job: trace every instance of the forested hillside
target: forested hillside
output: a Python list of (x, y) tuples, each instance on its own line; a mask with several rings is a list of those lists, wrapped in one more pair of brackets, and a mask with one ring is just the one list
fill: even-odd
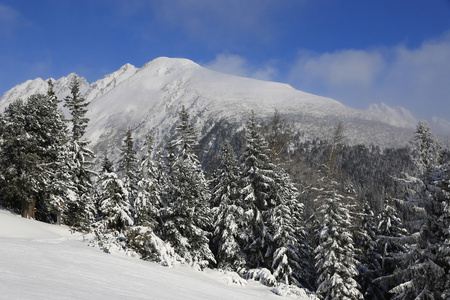
[[(0, 205), (21, 213), (23, 217), (34, 218), (51, 223), (63, 223), (80, 232), (93, 233), (95, 238), (89, 242), (108, 253), (112, 248), (135, 253), (143, 259), (169, 265), (178, 262), (194, 265), (200, 269), (213, 268), (236, 272), (243, 277), (259, 280), (268, 286), (282, 283), (310, 290), (322, 299), (445, 299), (450, 297), (450, 166), (449, 153), (433, 135), (425, 122), (418, 122), (410, 148), (383, 148), (346, 144), (346, 125), (338, 121), (327, 139), (306, 139), (307, 132), (294, 126), (276, 110), (270, 120), (262, 120), (253, 112), (243, 128), (223, 120), (211, 125), (211, 129), (201, 140), (187, 108), (182, 106), (173, 124), (175, 134), (161, 145), (155, 145), (151, 130), (147, 135), (142, 148), (137, 148), (132, 129), (124, 130), (119, 160), (110, 155), (114, 150), (106, 148), (94, 154), (85, 135), (88, 124), (89, 102), (81, 96), (79, 80), (75, 77), (70, 86), (70, 94), (64, 99), (57, 99), (51, 81), (47, 94), (35, 94), (24, 100), (16, 100), (6, 108), (0, 119), (1, 146), (0, 151)], [(61, 100), (69, 114), (67, 119), (58, 107)], [(92, 164), (95, 157), (102, 164)]]

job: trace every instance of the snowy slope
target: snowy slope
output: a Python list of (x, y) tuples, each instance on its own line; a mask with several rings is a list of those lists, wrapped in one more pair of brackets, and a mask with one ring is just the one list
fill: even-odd
[[(227, 276), (215, 270), (197, 271), (188, 266), (180, 265), (170, 268), (126, 256), (106, 254), (95, 248), (89, 247), (79, 234), (70, 234), (68, 227), (53, 225), (22, 218), (0, 209), (0, 299), (228, 299), (282, 299), (271, 292), (270, 288), (253, 281), (248, 281), (247, 285), (227, 284)], [(296, 299), (309, 299), (305, 297)]]
[(147, 64), (116, 88), (91, 102), (89, 115), (91, 122), (88, 132), (89, 139), (96, 141), (104, 134), (105, 140), (120, 133), (121, 137), (126, 129), (131, 127), (136, 137), (143, 137), (148, 130), (155, 130), (156, 137), (162, 139), (177, 119), (177, 113), (181, 105), (185, 106), (195, 121), (200, 132), (206, 130), (210, 120), (226, 119), (233, 122), (245, 122), (253, 109), (259, 118), (269, 118), (276, 108), (283, 115), (296, 123), (298, 128), (313, 137), (319, 136), (325, 138), (338, 121), (343, 120), (351, 143), (372, 143), (390, 146), (404, 144), (410, 139), (410, 133), (415, 123), (405, 120), (399, 115), (386, 115), (385, 111), (365, 111), (349, 108), (334, 100), (306, 93), (296, 90), (289, 85), (227, 75), (205, 69), (189, 60), (181, 59), (159, 58)]
[[(288, 85), (228, 75), (206, 69), (189, 60), (162, 57), (149, 62), (140, 69), (128, 64), (90, 85), (81, 77), (81, 93), (90, 103), (88, 115), (91, 121), (88, 128), (87, 137), (92, 140), (94, 149), (101, 151), (116, 147), (123, 138), (127, 128), (132, 129), (135, 140), (142, 140), (148, 131), (152, 131), (158, 142), (168, 137), (177, 118), (177, 113), (182, 105), (186, 106), (200, 133), (206, 134), (214, 122), (223, 119), (240, 124), (246, 121), (253, 109), (258, 118), (269, 118), (276, 108), (310, 138), (318, 137), (326, 139), (339, 120), (344, 122), (349, 144), (362, 143), (384, 146), (400, 146), (409, 143), (415, 124), (414, 118), (405, 111), (390, 110), (385, 106), (374, 106), (368, 111), (349, 108), (334, 100), (298, 91)], [(22, 83), (4, 94), (0, 101), (0, 111), (17, 98), (26, 98), (34, 93), (47, 91), (46, 82), (39, 78)], [(55, 81), (55, 90), (58, 97), (62, 99), (69, 94), (68, 85), (73, 74)]]

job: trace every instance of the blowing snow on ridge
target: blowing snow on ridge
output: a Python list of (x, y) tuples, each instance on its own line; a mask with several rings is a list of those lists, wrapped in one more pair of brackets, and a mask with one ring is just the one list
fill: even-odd
[[(120, 143), (127, 128), (132, 130), (135, 138), (138, 142), (151, 130), (157, 141), (162, 141), (170, 134), (179, 109), (184, 105), (188, 110), (197, 127), (198, 132), (205, 135), (213, 123), (222, 120), (237, 124), (247, 121), (252, 109), (260, 119), (266, 119), (272, 115), (276, 109), (302, 132), (306, 138), (327, 138), (330, 131), (341, 120), (345, 126), (347, 139), (350, 144), (364, 143), (378, 145), (382, 147), (401, 146), (410, 142), (415, 121), (409, 112), (394, 110), (385, 105), (372, 107), (368, 110), (360, 110), (347, 107), (335, 100), (310, 94), (297, 90), (286, 84), (265, 81), (228, 75), (206, 69), (187, 59), (161, 57), (149, 62), (139, 69), (129, 64), (91, 84), (81, 77), (80, 82), (81, 95), (90, 102), (88, 114), (90, 121), (86, 137), (92, 141), (93, 148), (100, 151)], [(39, 78), (19, 85), (4, 94), (0, 102), (0, 109), (4, 109), (11, 102), (19, 98), (25, 99), (34, 93), (45, 93), (47, 89), (47, 82)], [(74, 74), (54, 80), (55, 91), (59, 99), (64, 99), (69, 93), (69, 84)]]

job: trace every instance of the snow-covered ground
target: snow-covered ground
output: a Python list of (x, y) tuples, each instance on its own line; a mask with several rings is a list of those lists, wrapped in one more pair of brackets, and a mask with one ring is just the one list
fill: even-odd
[[(251, 280), (243, 281), (244, 285), (231, 283), (231, 276), (215, 270), (198, 271), (186, 265), (177, 265), (173, 267), (165, 267), (120, 254), (106, 254), (97, 248), (89, 247), (80, 233), (71, 234), (68, 227), (48, 224), (23, 218), (0, 209), (0, 299), (216, 299), (283, 299), (273, 293), (270, 288)], [(299, 299), (310, 299), (306, 296), (290, 295)]]

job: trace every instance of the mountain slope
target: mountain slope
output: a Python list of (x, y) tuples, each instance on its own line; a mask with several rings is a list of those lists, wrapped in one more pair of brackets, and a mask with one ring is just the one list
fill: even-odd
[[(0, 209), (0, 255), (1, 259), (0, 282), (0, 299), (282, 299), (270, 291), (270, 288), (249, 280), (247, 285), (226, 284), (229, 278), (224, 274), (214, 270), (197, 271), (188, 266), (179, 265), (170, 268), (122, 255), (112, 255), (104, 253), (97, 248), (88, 247), (80, 234), (71, 234), (68, 227), (49, 224), (22, 218)], [(298, 296), (298, 299), (308, 299), (305, 293), (304, 298)]]
[[(157, 141), (161, 142), (169, 136), (177, 119), (177, 114), (182, 105), (186, 107), (202, 136), (207, 134), (215, 122), (224, 119), (240, 128), (247, 119), (253, 109), (259, 119), (267, 119), (277, 110), (305, 134), (305, 138), (327, 138), (339, 120), (344, 123), (346, 135), (350, 144), (362, 143), (379, 145), (383, 147), (402, 146), (409, 142), (414, 125), (411, 116), (406, 113), (388, 113), (384, 107), (374, 107), (370, 110), (366, 111), (349, 108), (334, 100), (298, 91), (288, 85), (228, 75), (206, 69), (187, 59), (178, 59), (161, 57), (150, 62), (138, 69), (131, 65), (125, 65), (117, 71), (89, 85), (83, 77), (80, 81), (82, 95), (90, 102), (88, 116), (91, 120), (86, 135), (93, 143), (94, 150), (103, 151), (116, 147), (123, 138), (127, 128), (131, 128), (138, 145), (148, 131), (152, 131)], [(40, 78), (23, 83), (4, 94), (0, 102), (0, 110), (4, 109), (10, 102), (20, 97), (25, 98), (34, 93), (47, 91), (46, 83)], [(55, 91), (61, 100), (69, 94), (69, 83), (74, 73), (55, 81)]]
[[(134, 130), (157, 130), (166, 132), (175, 121), (177, 112), (182, 104), (186, 107), (201, 131), (209, 120), (227, 119), (232, 122), (246, 121), (252, 110), (261, 118), (266, 118), (272, 115), (276, 108), (282, 115), (295, 122), (300, 130), (310, 133), (311, 137), (318, 136), (323, 137), (340, 119), (346, 123), (351, 142), (357, 141), (391, 145), (397, 143), (405, 143), (409, 136), (398, 142), (413, 126), (408, 122), (399, 122), (398, 118), (386, 118), (384, 112), (364, 111), (349, 108), (334, 100), (298, 91), (288, 85), (227, 75), (205, 69), (188, 60), (180, 59), (159, 58), (147, 64), (126, 81), (110, 92), (92, 101), (90, 114), (91, 124), (88, 134), (92, 140), (97, 140), (103, 131), (110, 135), (117, 129), (123, 132), (128, 127)], [(386, 138), (386, 132), (397, 131), (392, 139)], [(364, 137), (369, 131), (371, 137)]]

